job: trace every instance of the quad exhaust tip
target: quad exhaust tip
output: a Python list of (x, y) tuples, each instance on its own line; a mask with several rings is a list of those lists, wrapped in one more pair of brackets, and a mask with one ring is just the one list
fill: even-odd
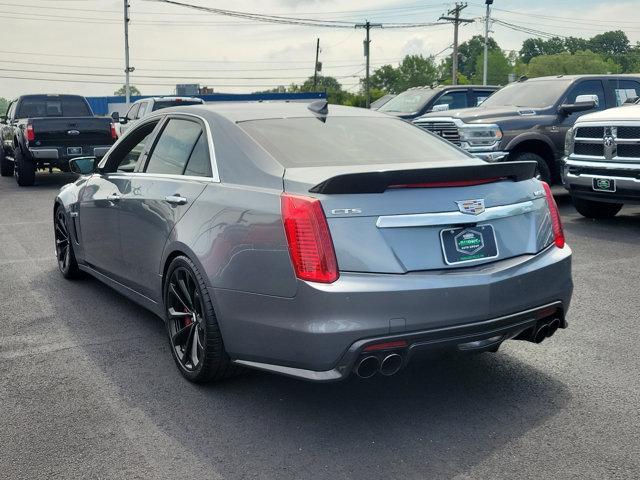
[(392, 353), (383, 359), (380, 365), (380, 372), (382, 375), (389, 376), (396, 374), (402, 366), (403, 361), (402, 356), (396, 353)]
[(549, 328), (548, 324), (543, 324), (543, 325), (539, 327), (537, 331), (536, 331), (533, 339), (535, 343), (539, 344), (540, 343), (548, 336)]
[(375, 356), (367, 356), (362, 359), (359, 363), (356, 369), (356, 374), (361, 378), (370, 378), (376, 374), (380, 367), (380, 363), (379, 359)]

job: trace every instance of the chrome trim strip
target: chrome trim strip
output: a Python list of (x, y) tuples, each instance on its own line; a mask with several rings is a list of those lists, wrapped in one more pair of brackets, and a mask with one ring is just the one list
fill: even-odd
[(546, 205), (546, 198), (537, 198), (537, 199), (509, 205), (497, 206), (488, 208), (482, 213), (478, 215), (471, 215), (462, 213), (458, 211), (416, 214), (383, 216), (378, 217), (375, 225), (379, 228), (393, 228), (458, 225), (463, 224), (478, 223), (530, 213), (539, 209)]
[(564, 159), (565, 166), (570, 166), (588, 168), (616, 169), (619, 170), (628, 170), (632, 172), (636, 172), (640, 171), (640, 164), (637, 159), (635, 164), (629, 163), (617, 163), (609, 161), (582, 161), (570, 159)]

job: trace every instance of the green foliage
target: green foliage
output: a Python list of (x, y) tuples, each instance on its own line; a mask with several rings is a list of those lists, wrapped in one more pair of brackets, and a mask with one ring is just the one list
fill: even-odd
[[(507, 85), (509, 74), (513, 72), (514, 68), (508, 59), (500, 49), (489, 51), (488, 56), (487, 83), (490, 85)], [(483, 79), (483, 54), (479, 54), (475, 63), (476, 69), (472, 78), (472, 83), (481, 84)]]
[(601, 55), (588, 51), (579, 51), (573, 55), (567, 52), (551, 55), (547, 55), (535, 57), (530, 61), (527, 70), (527, 76), (534, 77), (567, 74), (599, 74), (614, 73), (618, 71), (618, 65), (612, 60), (606, 59)]
[(2, 97), (0, 97), (0, 115), (4, 115), (7, 111), (9, 102), (10, 101)]
[[(126, 94), (126, 87), (124, 84), (121, 88), (117, 89), (114, 93), (114, 95), (119, 96), (127, 95)], [(130, 92), (132, 96), (142, 95), (141, 94), (140, 90), (135, 86), (134, 85), (130, 85)]]
[[(481, 35), (476, 35), (469, 40), (460, 44), (458, 51), (458, 72), (468, 78), (472, 78), (476, 73), (478, 61), (482, 67), (483, 61), (482, 56), (484, 52), (484, 37)], [(440, 64), (440, 78), (444, 81), (447, 76), (451, 77), (452, 67), (452, 59), (450, 55)], [(497, 43), (493, 38), (489, 37), (487, 42), (488, 52), (501, 51)]]
[(610, 31), (596, 35), (588, 41), (588, 49), (609, 58), (620, 55), (624, 55), (630, 51), (630, 41), (624, 32), (620, 30), (615, 31)]
[(379, 89), (391, 93), (400, 93), (412, 87), (419, 86), (430, 85), (436, 82), (438, 78), (438, 70), (435, 64), (433, 57), (424, 57), (421, 55), (407, 55), (397, 67), (386, 65), (375, 70), (371, 76), (370, 81), (371, 88)]

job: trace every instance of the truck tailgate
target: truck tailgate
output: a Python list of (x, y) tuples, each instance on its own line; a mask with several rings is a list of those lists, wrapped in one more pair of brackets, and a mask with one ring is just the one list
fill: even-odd
[(62, 117), (58, 118), (33, 118), (30, 122), (33, 127), (35, 138), (35, 145), (39, 147), (54, 146), (58, 147), (84, 145), (109, 145), (113, 143), (111, 131), (111, 120), (107, 118), (77, 117)]

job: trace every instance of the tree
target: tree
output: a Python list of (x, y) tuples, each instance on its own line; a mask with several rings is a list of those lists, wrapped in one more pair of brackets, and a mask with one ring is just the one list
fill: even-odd
[(0, 97), (0, 115), (4, 115), (7, 111), (9, 102), (8, 100), (2, 97)]
[(529, 38), (524, 41), (520, 51), (520, 56), (524, 63), (529, 63), (531, 59), (541, 55), (553, 55), (565, 52), (566, 50), (566, 46), (564, 40), (559, 37), (553, 37), (545, 41), (543, 38)]
[[(499, 50), (488, 51), (488, 68), (487, 83), (491, 85), (504, 85), (508, 83), (509, 74), (514, 70), (512, 65), (502, 51), (498, 49)], [(482, 84), (483, 74), (483, 53), (477, 56), (476, 66), (476, 70), (472, 79), (473, 83)]]
[(533, 77), (557, 75), (580, 74), (604, 74), (618, 71), (619, 66), (610, 59), (606, 59), (601, 55), (588, 51), (580, 51), (573, 55), (567, 52), (553, 55), (544, 55), (533, 58), (529, 63), (527, 70), (527, 76)]
[(567, 37), (564, 41), (566, 50), (570, 53), (574, 54), (579, 51), (584, 51), (589, 49), (589, 40), (581, 38), (575, 37)]
[[(115, 94), (113, 95), (120, 96), (126, 95), (126, 86), (124, 85), (113, 93)], [(136, 96), (141, 94), (140, 90), (135, 86), (134, 85), (130, 85), (130, 91), (131, 95)]]
[[(470, 78), (475, 74), (479, 55), (483, 55), (484, 51), (484, 37), (481, 35), (476, 35), (467, 41), (460, 44), (458, 50), (458, 72), (465, 77)], [(452, 70), (452, 59), (449, 55), (440, 65), (441, 77), (444, 81), (448, 72), (450, 78)], [(489, 52), (501, 50), (497, 43), (493, 38), (489, 37), (487, 43), (487, 47)], [(482, 56), (479, 61), (483, 64)]]
[(375, 70), (370, 79), (370, 85), (372, 89), (377, 89), (385, 91), (389, 93), (400, 93), (412, 87), (419, 86), (430, 85), (436, 82), (438, 78), (438, 70), (435, 64), (433, 57), (424, 57), (421, 55), (406, 55), (397, 68), (390, 65), (385, 65)]
[(588, 49), (605, 57), (610, 58), (628, 53), (631, 48), (629, 39), (623, 31), (618, 30), (616, 31), (611, 31), (596, 35), (588, 41)]

